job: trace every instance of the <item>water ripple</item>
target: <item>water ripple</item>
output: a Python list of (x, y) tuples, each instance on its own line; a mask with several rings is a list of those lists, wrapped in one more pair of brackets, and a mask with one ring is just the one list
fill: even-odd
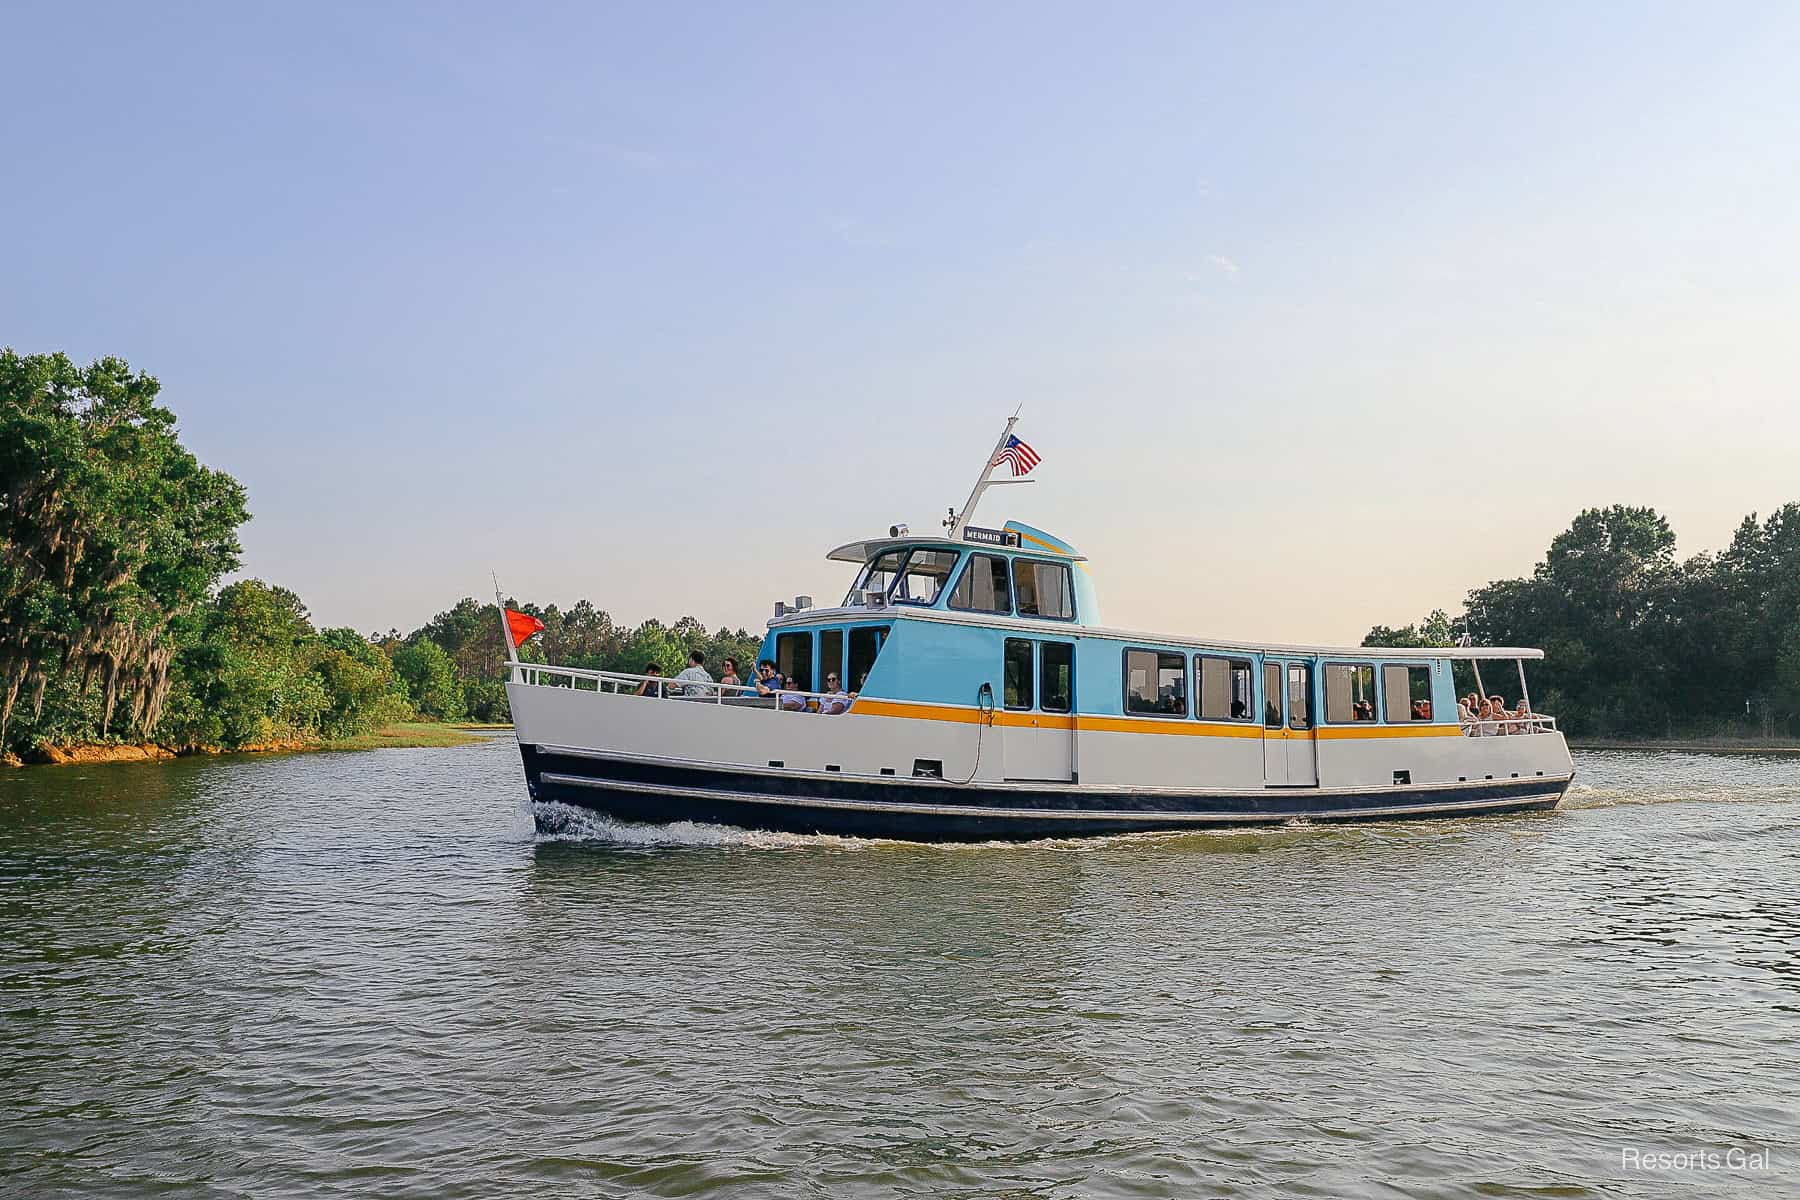
[[(615, 823), (575, 809), (528, 811), (515, 748), (504, 738), (467, 748), (8, 772), (0, 787), (0, 1193), (34, 1196), (491, 1196), (495, 1194), (809, 1196), (1731, 1196), (1793, 1192), (1800, 1147), (1792, 1034), (1800, 1002), (1800, 761), (1671, 754), (1582, 754), (1570, 812), (1489, 820), (1184, 832), (1053, 843), (948, 846)], [(1642, 1170), (1622, 1155), (1702, 1149), (1768, 1149), (1773, 1170)]]

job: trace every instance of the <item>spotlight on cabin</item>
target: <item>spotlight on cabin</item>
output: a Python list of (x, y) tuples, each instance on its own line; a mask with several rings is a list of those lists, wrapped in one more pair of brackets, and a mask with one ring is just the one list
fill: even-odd
[(890, 537), (902, 537), (909, 535), (909, 529), (908, 524), (902, 523), (890, 525)]
[(814, 601), (812, 597), (805, 595), (799, 595), (795, 597), (794, 608), (795, 611), (803, 610), (813, 608)]

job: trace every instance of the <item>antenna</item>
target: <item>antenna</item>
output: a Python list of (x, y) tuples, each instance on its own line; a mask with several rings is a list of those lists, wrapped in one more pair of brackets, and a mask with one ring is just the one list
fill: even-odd
[(960, 538), (972, 518), (977, 505), (984, 491), (995, 482), (1032, 482), (1028, 480), (992, 481), (990, 477), (1001, 452), (1005, 447), (1022, 409), (1022, 403), (1007, 422), (993, 449), (984, 461), (982, 471), (961, 511), (951, 510), (952, 521), (948, 522), (951, 538)]

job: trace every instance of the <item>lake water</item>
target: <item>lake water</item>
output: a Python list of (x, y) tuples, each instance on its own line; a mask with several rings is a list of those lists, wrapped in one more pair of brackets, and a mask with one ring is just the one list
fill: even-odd
[(943, 847), (577, 822), (556, 839), (535, 834), (511, 737), (472, 747), (0, 772), (0, 1194), (19, 1197), (659, 1195), (800, 1196), (1800, 1196), (1800, 758), (1580, 753), (1571, 807), (1557, 815), (1147, 836), (1080, 843)]

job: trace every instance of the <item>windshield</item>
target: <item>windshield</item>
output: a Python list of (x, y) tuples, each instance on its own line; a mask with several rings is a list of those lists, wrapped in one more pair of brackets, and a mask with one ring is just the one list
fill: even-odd
[(895, 603), (928, 605), (935, 602), (959, 559), (959, 553), (953, 550), (900, 548), (882, 553), (865, 566), (845, 599), (846, 606), (861, 602), (863, 592), (878, 592)]
[(846, 597), (845, 606), (859, 603), (861, 599), (859, 593), (866, 590), (886, 594), (896, 578), (908, 550), (903, 548), (886, 552), (866, 564)]
[(903, 569), (899, 584), (892, 597), (895, 602), (928, 605), (934, 602), (945, 584), (959, 557), (957, 551), (920, 549), (912, 552)]

